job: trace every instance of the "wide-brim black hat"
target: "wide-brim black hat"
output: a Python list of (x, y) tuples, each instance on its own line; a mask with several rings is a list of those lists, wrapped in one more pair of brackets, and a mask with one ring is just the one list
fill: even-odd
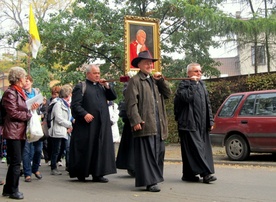
[(137, 67), (138, 69), (138, 63), (142, 60), (149, 59), (147, 60), (152, 60), (152, 62), (154, 62), (158, 60), (159, 59), (156, 59), (152, 58), (152, 57), (149, 51), (143, 51), (138, 54), (138, 57), (134, 58), (131, 62), (131, 64), (133, 67)]

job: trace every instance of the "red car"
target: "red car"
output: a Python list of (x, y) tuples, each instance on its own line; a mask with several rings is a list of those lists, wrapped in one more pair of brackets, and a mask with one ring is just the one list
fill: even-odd
[(226, 153), (230, 160), (245, 160), (250, 154), (250, 152), (261, 153), (276, 153), (276, 90), (266, 90), (264, 91), (260, 91), (244, 92), (232, 94), (225, 100), (218, 110), (215, 116), (215, 123), (214, 128), (210, 133), (212, 144), (215, 145), (225, 146)]

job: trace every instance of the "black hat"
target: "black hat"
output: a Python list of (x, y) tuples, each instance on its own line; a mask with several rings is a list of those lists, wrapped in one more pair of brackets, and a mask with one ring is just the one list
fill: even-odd
[(138, 57), (134, 58), (131, 62), (131, 64), (133, 67), (137, 67), (138, 69), (138, 64), (141, 60), (146, 59), (152, 60), (152, 62), (154, 62), (158, 60), (159, 59), (156, 59), (152, 58), (152, 57), (149, 51), (143, 51), (138, 54)]

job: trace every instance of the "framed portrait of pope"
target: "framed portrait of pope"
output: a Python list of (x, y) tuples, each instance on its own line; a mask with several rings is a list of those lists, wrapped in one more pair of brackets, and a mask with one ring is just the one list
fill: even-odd
[(131, 16), (125, 16), (124, 21), (125, 38), (124, 42), (125, 46), (125, 76), (131, 71), (138, 71), (139, 69), (132, 66), (131, 61), (138, 56), (139, 52), (147, 50), (151, 54), (152, 58), (159, 59), (159, 60), (154, 63), (154, 67), (153, 72), (161, 71), (160, 70), (160, 42), (159, 19), (143, 17)]

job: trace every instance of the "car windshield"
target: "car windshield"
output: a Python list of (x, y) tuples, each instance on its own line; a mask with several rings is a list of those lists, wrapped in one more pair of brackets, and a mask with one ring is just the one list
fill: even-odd
[(237, 107), (243, 96), (244, 95), (235, 95), (237, 96), (233, 96), (229, 97), (223, 106), (221, 110), (218, 115), (220, 117), (228, 117), (233, 116), (234, 113)]

